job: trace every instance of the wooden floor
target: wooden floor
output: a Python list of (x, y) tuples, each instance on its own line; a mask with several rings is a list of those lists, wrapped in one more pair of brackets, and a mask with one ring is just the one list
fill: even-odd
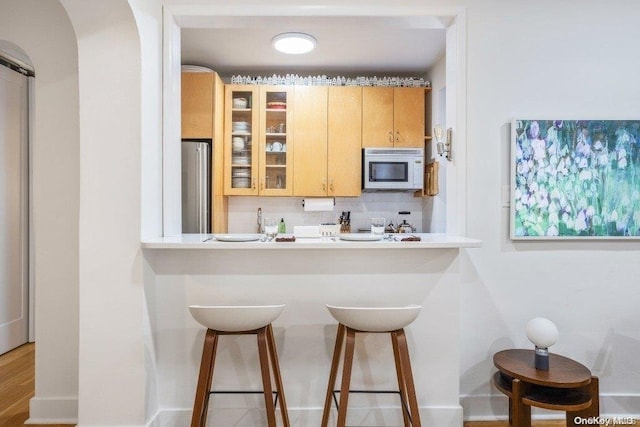
[[(34, 394), (34, 374), (35, 344), (26, 344), (16, 349), (0, 356), (0, 427), (16, 427), (25, 426), (24, 422), (28, 417), (29, 400)], [(463, 427), (508, 427), (507, 422), (465, 422)], [(532, 422), (534, 427), (558, 427), (566, 425), (563, 421)], [(70, 427), (73, 425), (51, 425), (41, 426), (30, 424), (29, 427)]]
[[(498, 421), (492, 421), (482, 422), (476, 421), (478, 422), (464, 422), (464, 427), (507, 427), (508, 423), (505, 421), (500, 422)], [(562, 427), (567, 425), (563, 419), (559, 421), (532, 421), (532, 427)]]
[[(25, 426), (24, 421), (28, 419), (29, 401), (34, 394), (34, 376), (35, 344), (26, 344), (18, 348), (5, 354), (0, 356), (0, 427), (12, 427)], [(66, 425), (55, 425), (39, 426), (31, 424), (28, 427), (69, 427)]]

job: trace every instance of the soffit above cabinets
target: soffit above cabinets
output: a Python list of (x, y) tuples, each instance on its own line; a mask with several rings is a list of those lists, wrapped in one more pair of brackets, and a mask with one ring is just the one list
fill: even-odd
[[(182, 63), (212, 67), (223, 76), (238, 73), (259, 73), (342, 74), (346, 75), (365, 74), (423, 75), (445, 53), (445, 28), (448, 23), (446, 18), (427, 16), (271, 16), (195, 17), (182, 25), (181, 35)], [(287, 55), (274, 51), (270, 42), (277, 34), (288, 31), (301, 32), (311, 34), (318, 40), (317, 48), (313, 52), (302, 55)]]

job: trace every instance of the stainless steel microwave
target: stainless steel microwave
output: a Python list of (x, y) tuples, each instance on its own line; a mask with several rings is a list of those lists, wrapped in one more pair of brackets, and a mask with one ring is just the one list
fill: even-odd
[(424, 150), (416, 148), (363, 148), (362, 175), (362, 191), (414, 191), (423, 189), (424, 159)]

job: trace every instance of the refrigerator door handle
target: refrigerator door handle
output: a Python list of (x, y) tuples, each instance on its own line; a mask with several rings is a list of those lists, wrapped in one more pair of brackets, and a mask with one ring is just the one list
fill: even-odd
[(204, 226), (204, 211), (203, 207), (204, 203), (204, 191), (203, 187), (204, 171), (204, 167), (203, 163), (204, 159), (203, 151), (199, 146), (196, 150), (197, 171), (198, 177), (197, 181), (198, 207), (198, 233), (205, 233)]

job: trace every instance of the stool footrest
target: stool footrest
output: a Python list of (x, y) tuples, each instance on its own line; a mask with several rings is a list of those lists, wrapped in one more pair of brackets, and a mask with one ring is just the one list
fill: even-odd
[[(348, 393), (373, 394), (397, 394), (399, 395), (403, 412), (406, 414), (412, 424), (410, 411), (408, 406), (400, 390), (353, 390), (349, 389)], [(332, 395), (333, 395), (333, 399), (337, 409), (339, 410), (339, 404), (337, 399), (336, 394), (342, 392), (338, 389), (334, 389)]]
[[(209, 391), (209, 394), (262, 394), (266, 393), (264, 391), (250, 390), (215, 390), (213, 391)], [(274, 403), (274, 407), (277, 407), (278, 402), (279, 392), (277, 391), (271, 391), (272, 395), (275, 395)]]
[[(213, 390), (208, 393), (212, 394), (264, 394), (264, 391), (256, 390)], [(279, 391), (272, 391), (272, 394), (277, 395)]]

